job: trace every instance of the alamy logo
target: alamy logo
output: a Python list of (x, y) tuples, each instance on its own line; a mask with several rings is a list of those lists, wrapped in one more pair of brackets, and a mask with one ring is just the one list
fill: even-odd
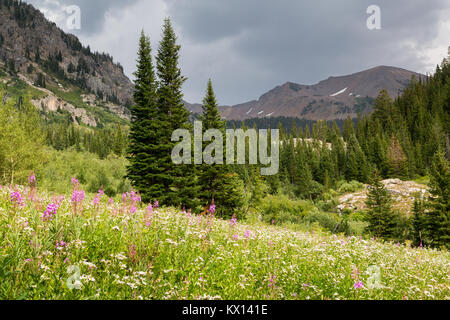
[(70, 5), (72, 6), (66, 6), (64, 10), (69, 16), (66, 21), (66, 27), (70, 30), (72, 30), (77, 29), (77, 30), (81, 29), (81, 10), (79, 6), (75, 5)]
[(381, 28), (381, 10), (379, 6), (377, 5), (370, 5), (367, 9), (367, 14), (371, 14), (370, 15), (367, 20), (367, 28), (370, 30), (380, 30)]
[[(279, 168), (279, 129), (271, 129), (269, 138), (269, 131), (264, 129), (261, 130), (249, 129), (245, 131), (241, 129), (228, 129), (226, 132), (226, 165), (242, 164), (246, 164), (247, 154), (246, 150), (248, 145), (248, 156), (249, 164), (260, 164), (267, 167), (261, 168), (261, 174), (266, 176), (278, 174)], [(194, 121), (194, 141), (192, 141), (191, 132), (185, 129), (178, 129), (173, 132), (172, 137), (173, 142), (182, 141), (176, 145), (172, 151), (172, 161), (176, 164), (192, 164), (192, 158), (194, 159), (194, 164), (225, 164), (224, 147), (224, 140), (223, 133), (217, 129), (206, 130), (203, 134), (203, 126), (201, 121)], [(212, 142), (203, 149), (203, 142)], [(192, 144), (194, 149), (194, 156), (192, 157)]]

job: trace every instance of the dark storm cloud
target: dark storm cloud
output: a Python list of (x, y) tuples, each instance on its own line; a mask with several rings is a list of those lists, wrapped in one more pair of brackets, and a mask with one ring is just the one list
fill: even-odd
[[(303, 1), (227, 0), (192, 0), (182, 1), (174, 0), (169, 2), (169, 11), (184, 37), (195, 43), (207, 43), (227, 38), (234, 39), (231, 46), (233, 51), (239, 53), (242, 59), (265, 69), (270, 76), (266, 79), (254, 79), (256, 86), (250, 83), (239, 83), (242, 87), (231, 85), (232, 92), (227, 92), (226, 96), (236, 96), (240, 98), (249, 93), (254, 97), (263, 92), (261, 88), (268, 89), (287, 80), (306, 83), (313, 83), (332, 75), (346, 74), (383, 64), (404, 67), (419, 71), (424, 70), (425, 64), (414, 50), (427, 46), (437, 35), (442, 18), (440, 13), (449, 7), (448, 1), (413, 1), (409, 0), (391, 1), (376, 1), (381, 9), (382, 30), (368, 30), (366, 23), (368, 16), (366, 9), (375, 2), (357, 0), (349, 1)], [(239, 82), (238, 70), (231, 70), (229, 75), (218, 75)]]
[(65, 7), (73, 5), (80, 7), (81, 11), (81, 22), (82, 28), (78, 30), (71, 30), (71, 33), (77, 34), (87, 34), (100, 31), (103, 25), (105, 13), (112, 9), (125, 8), (137, 2), (137, 0), (29, 0), (25, 2), (33, 4), (36, 8), (44, 8), (53, 11), (54, 14), (65, 15), (64, 10)]

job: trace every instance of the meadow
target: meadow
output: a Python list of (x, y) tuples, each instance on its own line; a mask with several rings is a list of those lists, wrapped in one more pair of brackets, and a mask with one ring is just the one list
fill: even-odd
[(129, 192), (111, 199), (101, 190), (95, 194), (87, 194), (80, 187), (78, 180), (72, 178), (71, 193), (64, 195), (50, 193), (36, 188), (35, 177), (30, 176), (30, 186), (0, 187), (0, 299), (159, 299), (244, 299), (332, 299), (336, 300), (359, 299), (450, 299), (449, 269), (450, 255), (447, 251), (409, 246), (353, 236), (333, 235), (323, 232), (298, 232), (274, 225), (216, 218), (214, 205), (205, 215), (196, 215), (173, 208), (159, 208), (156, 200), (150, 205), (141, 203), (139, 193)]

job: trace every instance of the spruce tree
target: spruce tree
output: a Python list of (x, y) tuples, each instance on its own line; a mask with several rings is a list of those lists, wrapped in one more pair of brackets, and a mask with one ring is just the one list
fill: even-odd
[(396, 228), (397, 216), (392, 210), (392, 199), (390, 194), (382, 182), (377, 171), (375, 171), (370, 181), (369, 190), (367, 197), (366, 204), (368, 208), (368, 218), (369, 226), (368, 228), (373, 235), (385, 239), (392, 239)]
[(442, 152), (439, 152), (434, 156), (432, 165), (430, 169), (430, 193), (431, 195), (425, 204), (426, 210), (425, 209), (426, 220), (425, 218), (426, 229), (431, 238), (430, 245), (439, 248), (443, 247), (450, 248), (450, 176), (449, 163)]
[[(226, 164), (201, 164), (199, 172), (200, 196), (203, 206), (208, 206), (214, 200), (216, 207), (216, 215), (223, 217), (231, 217), (235, 212), (238, 217), (242, 210), (243, 203), (242, 188), (240, 180), (234, 172), (233, 174)], [(218, 109), (218, 105), (216, 99), (211, 80), (208, 80), (206, 95), (203, 101), (203, 112), (200, 118), (202, 122), (203, 134), (210, 129), (218, 129), (225, 138), (225, 133), (226, 123), (222, 119)], [(211, 142), (203, 142), (203, 150)], [(225, 145), (223, 144), (223, 150), (225, 150)], [(212, 154), (213, 158), (216, 155)]]
[(165, 19), (162, 37), (156, 58), (157, 64), (157, 73), (159, 80), (159, 84), (157, 92), (158, 98), (158, 115), (159, 127), (158, 138), (160, 142), (158, 146), (160, 168), (162, 169), (158, 175), (158, 179), (163, 187), (163, 193), (160, 198), (163, 204), (190, 208), (194, 210), (199, 206), (197, 181), (195, 173), (195, 167), (191, 164), (183, 164), (177, 165), (173, 163), (171, 157), (172, 151), (177, 142), (171, 142), (173, 130), (182, 129), (192, 130), (192, 126), (189, 122), (189, 112), (184, 106), (182, 90), (182, 86), (186, 79), (182, 74), (178, 64), (180, 47), (176, 42), (177, 38), (173, 29), (170, 19)]
[(127, 176), (130, 180), (132, 184), (141, 194), (143, 201), (148, 202), (154, 199), (159, 199), (165, 193), (164, 186), (159, 177), (161, 173), (160, 162), (161, 156), (159, 148), (160, 141), (158, 137), (161, 125), (158, 118), (157, 99), (156, 91), (157, 85), (152, 61), (150, 41), (148, 37), (142, 31), (139, 43), (139, 48), (137, 64), (137, 70), (134, 74), (136, 78), (134, 82), (135, 84), (134, 99), (135, 104), (131, 108), (131, 124), (129, 138), (129, 144), (128, 157), (130, 164), (127, 168)]

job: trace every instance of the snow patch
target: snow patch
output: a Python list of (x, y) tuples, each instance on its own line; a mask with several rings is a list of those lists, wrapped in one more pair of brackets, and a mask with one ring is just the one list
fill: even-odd
[(261, 111), (257, 114), (259, 115), (265, 112), (263, 111)]
[(342, 90), (331, 95), (329, 96), (332, 97), (333, 97), (341, 94), (345, 92), (348, 88), (346, 88)]
[(273, 115), (275, 113), (273, 112), (271, 113), (266, 115), (266, 117), (269, 117)]
[(253, 109), (253, 108), (254, 107), (250, 108), (250, 110), (246, 113), (247, 115), (251, 113)]

